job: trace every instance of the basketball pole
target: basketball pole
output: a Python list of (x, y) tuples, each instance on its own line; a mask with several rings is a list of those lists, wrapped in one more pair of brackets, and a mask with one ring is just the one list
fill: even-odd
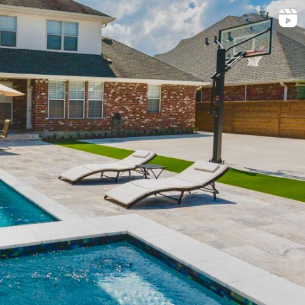
[(223, 123), (223, 119), (224, 97), (225, 79), (226, 57), (226, 49), (220, 47), (217, 51), (217, 59), (216, 72), (219, 76), (216, 81), (216, 96), (218, 96), (218, 101), (217, 99), (215, 103), (214, 116), (214, 134), (213, 153), (213, 157), (211, 162), (216, 163), (223, 163), (222, 156), (222, 143)]

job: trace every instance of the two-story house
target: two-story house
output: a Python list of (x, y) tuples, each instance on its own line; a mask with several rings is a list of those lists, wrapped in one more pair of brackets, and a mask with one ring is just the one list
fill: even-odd
[(102, 39), (102, 28), (107, 26), (114, 18), (71, 0), (0, 0), (0, 82), (24, 93), (26, 96), (16, 98), (0, 97), (0, 122), (6, 119), (11, 119), (13, 128), (22, 130), (29, 129), (45, 133), (65, 133), (83, 131), (102, 131), (111, 129), (112, 116), (116, 113), (120, 113), (123, 119), (122, 128), (126, 130), (179, 129), (192, 129), (195, 124), (195, 111), (196, 89), (205, 84), (197, 78), (109, 38)]

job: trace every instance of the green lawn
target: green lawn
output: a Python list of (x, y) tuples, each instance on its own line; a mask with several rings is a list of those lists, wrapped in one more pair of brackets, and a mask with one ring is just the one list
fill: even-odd
[[(222, 183), (247, 189), (269, 194), (305, 202), (305, 181), (301, 181), (283, 178), (279, 178), (271, 176), (242, 171), (234, 169), (229, 169), (231, 170), (218, 181)], [(97, 145), (73, 140), (69, 141), (52, 141), (50, 143), (86, 152), (118, 159), (122, 159), (130, 155), (134, 151), (101, 145)], [(156, 164), (166, 166), (168, 170), (177, 173), (181, 172), (192, 164), (194, 162), (172, 158), (161, 156), (157, 156), (150, 162)]]

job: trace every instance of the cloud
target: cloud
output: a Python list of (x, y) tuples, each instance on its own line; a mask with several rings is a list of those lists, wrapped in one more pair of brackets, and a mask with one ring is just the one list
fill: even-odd
[[(167, 52), (173, 48), (183, 39), (191, 37), (225, 17), (229, 15), (241, 16), (247, 11), (258, 11), (260, 6), (251, 5), (258, 2), (253, 0), (153, 0), (102, 0), (77, 0), (82, 3), (117, 18), (118, 19), (111, 23), (103, 30), (103, 35), (110, 36), (141, 51), (151, 55)], [(274, 14), (278, 14), (277, 4), (282, 1), (286, 6), (291, 7), (288, 3), (298, 3), (295, 8), (301, 10), (300, 8), (305, 6), (301, 3), (305, 0), (284, 0), (280, 1), (274, 1), (267, 5), (267, 9)]]
[(267, 10), (266, 11), (270, 12), (270, 15), (274, 17), (279, 18), (278, 17), (280, 10), (285, 9), (290, 9), (292, 8), (297, 10), (298, 14), (298, 25), (304, 27), (305, 25), (305, 1), (303, 0), (281, 0), (279, 1), (273, 1), (263, 8)]
[(163, 52), (168, 50), (178, 43), (182, 38), (186, 38), (195, 35), (203, 29), (205, 19), (204, 14), (208, 6), (208, 1), (196, 0), (157, 0), (153, 1), (141, 0), (132, 0), (127, 2), (122, 0), (112, 1), (109, 0), (99, 4), (95, 7), (106, 13), (117, 17), (116, 21), (110, 24), (104, 29), (103, 33), (130, 45), (140, 49), (145, 52), (152, 54)]

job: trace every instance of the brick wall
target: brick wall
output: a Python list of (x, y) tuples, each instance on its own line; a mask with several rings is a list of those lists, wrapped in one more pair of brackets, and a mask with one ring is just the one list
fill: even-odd
[[(192, 129), (195, 125), (195, 112), (196, 86), (168, 85), (162, 85), (161, 104), (161, 113), (147, 113), (147, 96), (148, 84), (106, 82), (104, 86), (104, 119), (48, 119), (48, 80), (34, 80), (33, 107), (33, 126), (36, 131), (89, 131), (110, 130), (112, 126), (111, 123), (112, 116), (118, 111), (122, 117), (122, 130), (129, 130), (174, 129)], [(66, 90), (66, 118), (68, 118), (69, 83), (67, 81)], [(85, 100), (85, 112), (87, 115), (87, 101), (88, 97), (86, 93)]]
[[(284, 96), (284, 88), (278, 83), (274, 83), (272, 84), (250, 85), (247, 86), (247, 101), (270, 100), (283, 100)], [(225, 88), (225, 101), (245, 101), (245, 94), (246, 86), (231, 86)], [(297, 91), (295, 83), (287, 83), (288, 89), (288, 100), (295, 100), (297, 97)], [(202, 91), (202, 101), (209, 101), (211, 97), (211, 88), (204, 88)]]
[(39, 127), (44, 125), (48, 116), (48, 81), (46, 80), (37, 80), (33, 81), (33, 92), (32, 119), (33, 127), (34, 131), (43, 130)]

